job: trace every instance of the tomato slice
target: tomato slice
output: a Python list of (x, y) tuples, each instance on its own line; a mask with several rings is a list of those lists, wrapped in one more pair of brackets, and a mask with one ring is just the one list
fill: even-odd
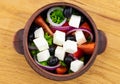
[(66, 22), (61, 26), (69, 26), (68, 22)]
[(56, 70), (56, 73), (59, 74), (64, 74), (67, 70), (67, 68), (62, 66), (60, 68), (59, 66)]
[[(91, 31), (89, 24), (86, 22), (85, 22), (79, 27), (84, 28), (90, 31), (91, 33), (92, 29)], [(90, 35), (86, 32), (84, 32), (85, 37), (88, 38)]]
[(86, 54), (91, 55), (92, 54), (94, 50), (95, 44), (94, 42), (90, 42), (92, 43), (87, 43), (80, 45), (77, 46)]
[(86, 22), (84, 22), (80, 27), (87, 29), (87, 30), (91, 31), (89, 24)]
[(82, 50), (78, 48), (77, 52), (74, 53), (73, 56), (79, 59), (80, 58), (83, 56), (83, 51)]

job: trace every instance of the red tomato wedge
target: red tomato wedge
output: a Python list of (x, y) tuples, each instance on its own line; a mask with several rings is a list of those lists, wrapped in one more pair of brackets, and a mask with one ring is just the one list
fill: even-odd
[(56, 69), (56, 73), (59, 74), (64, 74), (67, 70), (67, 68), (62, 66), (57, 68)]
[(66, 22), (61, 26), (69, 26), (68, 22)]
[(88, 30), (91, 31), (89, 24), (86, 22), (85, 22), (79, 27), (84, 28)]
[(82, 50), (78, 48), (77, 52), (74, 53), (73, 56), (79, 59), (80, 58), (83, 56), (83, 51)]
[[(90, 31), (91, 33), (92, 29), (91, 31), (89, 24), (86, 22), (84, 22), (80, 27), (80, 28), (84, 28)], [(86, 38), (90, 37), (89, 36), (89, 34), (85, 32), (84, 33)]]
[(95, 44), (96, 43), (93, 42), (89, 43), (85, 43), (81, 45), (78, 45), (78, 49), (79, 48), (86, 54), (91, 55), (92, 54), (94, 50)]

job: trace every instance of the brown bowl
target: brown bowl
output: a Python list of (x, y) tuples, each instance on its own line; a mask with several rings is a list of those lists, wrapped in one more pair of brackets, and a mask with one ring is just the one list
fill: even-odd
[[(19, 30), (16, 34), (14, 40), (14, 46), (17, 52), (21, 54), (25, 54), (24, 55), (28, 63), (36, 72), (45, 77), (53, 80), (58, 80), (60, 81), (65, 80), (69, 80), (77, 77), (83, 74), (84, 73), (90, 68), (94, 61), (97, 55), (102, 53), (105, 50), (107, 43), (106, 37), (103, 31), (97, 29), (97, 28), (94, 22), (90, 16), (81, 8), (78, 6), (74, 5), (70, 3), (62, 2), (59, 2), (55, 3), (49, 4), (37, 10), (30, 18), (26, 24), (24, 28), (24, 29)], [(95, 40), (95, 48), (93, 53), (86, 65), (78, 71), (74, 73), (63, 75), (54, 74), (47, 71), (41, 68), (36, 64), (31, 55), (28, 48), (28, 35), (30, 27), (33, 22), (38, 15), (45, 10), (51, 7), (53, 7), (54, 6), (70, 6), (76, 9), (86, 16), (86, 17), (89, 21), (92, 27), (93, 32), (95, 37), (94, 36)]]

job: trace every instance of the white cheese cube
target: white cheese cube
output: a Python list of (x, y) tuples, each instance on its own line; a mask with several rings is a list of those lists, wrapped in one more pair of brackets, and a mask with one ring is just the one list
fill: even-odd
[(76, 40), (78, 44), (82, 44), (88, 41), (86, 39), (84, 35), (84, 34), (81, 30), (77, 31), (75, 33)]
[(67, 40), (63, 45), (63, 47), (65, 51), (66, 52), (71, 53), (75, 53), (77, 50), (77, 42), (69, 40)]
[(70, 65), (70, 70), (74, 71), (72, 72), (77, 72), (78, 70), (84, 66), (84, 62), (83, 62), (79, 60), (74, 60), (76, 61), (72, 61)]
[(65, 55), (65, 51), (64, 51), (63, 47), (57, 46), (57, 47), (55, 51), (55, 56), (58, 57), (59, 60), (64, 60)]
[(37, 58), (38, 62), (40, 62), (48, 60), (48, 59), (50, 56), (50, 54), (48, 50), (43, 50), (45, 51), (40, 52), (37, 54)]
[(35, 38), (44, 37), (44, 32), (42, 27), (38, 28), (37, 30), (35, 30), (34, 34)]
[(81, 19), (81, 16), (73, 15), (72, 15), (69, 22), (69, 25), (76, 28), (79, 28), (80, 23)]
[(65, 41), (65, 33), (57, 30), (56, 31), (53, 36), (53, 43), (59, 45), (63, 45), (63, 44)]
[(40, 37), (33, 40), (33, 41), (38, 49), (40, 50), (38, 51), (42, 51), (45, 50), (49, 48), (48, 44), (45, 38)]

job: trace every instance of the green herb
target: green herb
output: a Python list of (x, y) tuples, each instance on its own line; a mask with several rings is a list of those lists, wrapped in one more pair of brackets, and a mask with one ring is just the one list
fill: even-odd
[(91, 37), (89, 37), (91, 36), (87, 37), (87, 42), (90, 42), (91, 41)]
[(69, 69), (68, 71), (68, 75), (69, 74), (74, 72)]
[(34, 50), (31, 51), (32, 56), (36, 54), (36, 51)]
[(82, 61), (84, 61), (84, 56), (79, 59)]
[(67, 22), (71, 21), (70, 20), (70, 18), (67, 18)]
[(30, 44), (31, 46), (35, 46), (34, 42), (31, 42)]
[(50, 17), (54, 23), (60, 24), (64, 19), (65, 18), (63, 14), (63, 11), (61, 10), (58, 9), (54, 10), (52, 13), (51, 11)]
[(47, 61), (43, 61), (38, 63), (42, 64), (41, 65), (45, 66), (49, 65), (47, 63)]
[(46, 22), (49, 23), (48, 18), (46, 18)]
[(41, 51), (37, 50), (36, 49), (36, 53), (39, 53)]
[(30, 53), (31, 51), (32, 56), (36, 56), (38, 52), (39, 54), (39, 51), (37, 50), (31, 50)]
[(46, 32), (44, 36), (47, 41), (50, 47), (53, 43), (53, 37), (51, 36), (47, 33)]
[(67, 67), (66, 66), (66, 64), (62, 61), (60, 61), (61, 66)]
[(72, 12), (72, 14), (76, 15), (80, 15), (80, 13), (76, 10), (74, 9)]

